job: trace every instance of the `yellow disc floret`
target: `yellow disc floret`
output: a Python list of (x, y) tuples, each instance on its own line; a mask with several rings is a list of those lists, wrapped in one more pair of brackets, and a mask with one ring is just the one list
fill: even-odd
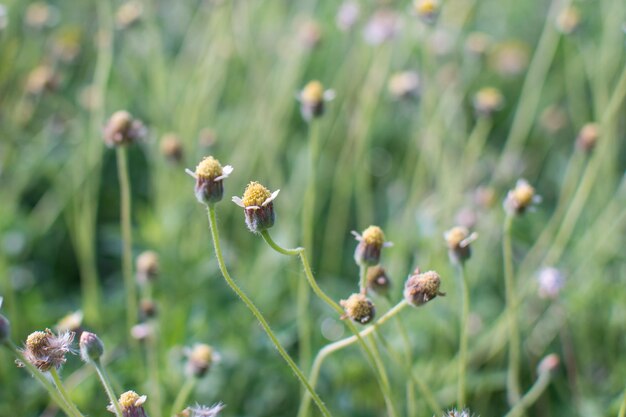
[(209, 345), (205, 344), (199, 344), (194, 346), (189, 355), (189, 360), (208, 365), (212, 363), (213, 359), (213, 349)]
[(222, 175), (223, 171), (222, 167), (218, 160), (211, 156), (205, 158), (197, 165), (195, 173), (199, 178), (206, 179), (213, 179)]
[(304, 88), (301, 93), (301, 101), (307, 103), (312, 104), (319, 103), (323, 101), (324, 93), (324, 88), (321, 82), (315, 80), (308, 83)]
[(422, 1), (417, 1), (415, 5), (416, 11), (421, 15), (428, 15), (432, 14), (436, 12), (438, 8), (438, 4), (436, 1), (432, 0), (420, 0)]
[(461, 226), (457, 226), (449, 230), (445, 235), (446, 242), (449, 248), (458, 248), (463, 240), (467, 239), (469, 232), (467, 228)]
[(535, 194), (534, 188), (529, 184), (525, 182), (522, 182), (517, 185), (513, 191), (513, 196), (519, 207), (527, 207), (533, 202), (533, 198)]
[(124, 393), (119, 397), (119, 403), (123, 411), (135, 407), (141, 404), (137, 403), (142, 399), (136, 392), (132, 391), (128, 391)]
[(257, 182), (250, 182), (247, 187), (243, 194), (242, 203), (244, 207), (257, 206), (261, 206), (267, 199), (271, 197), (271, 194), (269, 190), (261, 184)]
[(381, 248), (385, 241), (385, 237), (383, 232), (381, 228), (377, 226), (370, 226), (362, 232), (362, 239), (366, 244), (376, 246)]
[(49, 341), (50, 333), (41, 331), (36, 331), (29, 335), (26, 341), (26, 348), (36, 356), (43, 356), (45, 353), (45, 349), (49, 347)]

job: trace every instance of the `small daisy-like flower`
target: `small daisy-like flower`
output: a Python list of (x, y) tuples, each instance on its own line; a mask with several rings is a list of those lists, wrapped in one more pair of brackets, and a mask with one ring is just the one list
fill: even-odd
[(301, 104), (301, 113), (303, 118), (309, 123), (313, 118), (320, 117), (324, 113), (325, 103), (334, 99), (335, 95), (334, 90), (324, 90), (323, 84), (320, 81), (314, 80), (308, 83), (297, 96), (297, 98)]
[[(66, 353), (76, 353), (71, 346), (75, 335), (73, 332), (62, 332), (56, 335), (48, 328), (44, 331), (37, 331), (30, 334), (27, 339), (23, 351), (24, 356), (27, 360), (41, 371), (44, 372), (48, 371), (52, 368), (59, 369), (66, 361)], [(24, 366), (21, 362), (17, 366)]]
[(159, 259), (157, 254), (153, 251), (144, 251), (138, 256), (136, 260), (137, 280), (140, 284), (144, 285), (151, 281), (155, 280), (159, 273)]
[(188, 374), (199, 379), (207, 373), (213, 363), (219, 361), (219, 354), (216, 353), (212, 347), (206, 344), (196, 344), (191, 348), (186, 350), (187, 359), (186, 370)]
[(588, 153), (592, 151), (595, 147), (597, 143), (598, 139), (600, 135), (600, 128), (599, 124), (595, 123), (586, 123), (581, 129), (577, 137), (576, 142), (577, 147), (581, 150)]
[(88, 363), (93, 362), (97, 362), (104, 353), (104, 347), (103, 343), (99, 337), (95, 334), (90, 332), (84, 331), (81, 335), (79, 343), (81, 357), (84, 361)]
[(207, 156), (197, 166), (195, 172), (188, 169), (186, 171), (188, 174), (196, 179), (195, 190), (196, 197), (199, 202), (206, 205), (214, 204), (222, 200), (223, 196), (223, 180), (227, 178), (233, 171), (233, 167), (229, 165), (222, 166), (218, 160), (211, 156)]
[(385, 270), (382, 266), (378, 265), (369, 268), (367, 272), (367, 287), (378, 294), (384, 295), (388, 292), (390, 285), (390, 280)]
[[(147, 398), (145, 395), (139, 396), (136, 392), (132, 391), (128, 391), (122, 394), (121, 394), (118, 401), (122, 411), (123, 417), (148, 417), (143, 407), (143, 405)], [(115, 413), (115, 408), (111, 403), (107, 408), (108, 411)]]
[(105, 126), (103, 135), (105, 143), (110, 147), (120, 146), (133, 143), (143, 138), (146, 134), (146, 129), (144, 125), (140, 120), (136, 119), (127, 111), (122, 110), (114, 113), (110, 118)]
[(271, 192), (261, 184), (257, 182), (250, 182), (246, 188), (242, 197), (232, 197), (232, 201), (244, 209), (246, 224), (250, 231), (254, 233), (261, 232), (273, 226), (275, 220), (275, 216), (273, 206), (273, 201), (278, 195), (280, 190)]
[(540, 270), (537, 279), (539, 286), (539, 296), (542, 298), (548, 298), (553, 299), (557, 298), (560, 292), (563, 288), (565, 284), (565, 276), (561, 271), (553, 267), (546, 267)]
[(420, 89), (420, 79), (418, 73), (414, 71), (404, 71), (393, 74), (389, 80), (388, 87), (389, 92), (397, 99), (410, 99), (418, 96)]
[(434, 271), (428, 271), (424, 273), (419, 273), (419, 269), (416, 269), (413, 275), (409, 276), (408, 280), (406, 281), (404, 291), (404, 297), (407, 302), (412, 305), (418, 307), (439, 296), (445, 296), (445, 293), (439, 291), (441, 282), (441, 279), (438, 273)]
[(381, 251), (383, 247), (388, 247), (394, 245), (390, 242), (386, 242), (384, 234), (381, 228), (377, 226), (370, 226), (360, 234), (355, 231), (351, 231), (359, 243), (356, 248), (354, 256), (355, 262), (360, 266), (364, 265), (369, 266), (373, 266), (379, 264)]
[(217, 417), (221, 411), (225, 408), (225, 405), (221, 403), (217, 403), (212, 406), (207, 406), (196, 404), (196, 406), (187, 408), (177, 415), (180, 417)]
[(372, 301), (365, 297), (365, 295), (358, 293), (354, 293), (346, 300), (341, 300), (340, 305), (345, 309), (345, 315), (341, 318), (345, 318), (347, 317), (360, 324), (366, 324), (373, 320), (375, 313), (375, 307)]
[(504, 98), (499, 89), (492, 87), (484, 87), (475, 94), (473, 98), (473, 104), (476, 114), (482, 116), (489, 117), (497, 111), (502, 109), (504, 104)]
[(420, 20), (429, 25), (434, 24), (440, 12), (440, 3), (436, 0), (414, 0), (414, 11)]
[(470, 244), (478, 238), (477, 233), (470, 233), (467, 227), (460, 226), (456, 226), (444, 233), (444, 238), (448, 247), (450, 259), (453, 263), (460, 264), (467, 260), (471, 255)]
[(541, 197), (537, 195), (534, 188), (524, 179), (519, 179), (514, 189), (509, 191), (504, 201), (504, 209), (511, 214), (520, 215), (540, 202), (541, 202)]

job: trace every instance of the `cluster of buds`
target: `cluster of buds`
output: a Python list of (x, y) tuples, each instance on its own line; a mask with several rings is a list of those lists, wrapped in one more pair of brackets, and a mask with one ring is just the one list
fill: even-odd
[(374, 266), (379, 264), (381, 252), (382, 248), (392, 246), (392, 243), (385, 241), (385, 237), (381, 228), (377, 226), (370, 226), (360, 234), (353, 230), (352, 233), (359, 242), (354, 253), (354, 258), (357, 265), (362, 266)]
[(441, 292), (440, 289), (441, 279), (438, 273), (434, 271), (428, 271), (424, 273), (420, 273), (419, 269), (416, 269), (412, 275), (406, 280), (404, 291), (404, 297), (407, 302), (412, 305), (418, 307), (439, 296), (445, 296), (445, 293)]
[(300, 108), (302, 117), (308, 122), (315, 118), (322, 116), (325, 108), (325, 103), (334, 99), (335, 95), (334, 90), (324, 90), (323, 84), (317, 80), (313, 80), (306, 84), (306, 85), (297, 96), (297, 98), (301, 104)]
[(233, 169), (230, 165), (222, 166), (219, 161), (211, 156), (207, 156), (197, 166), (195, 172), (186, 169), (187, 173), (196, 179), (195, 192), (196, 197), (199, 202), (206, 205), (212, 205), (222, 200), (223, 196), (223, 181), (232, 173)]
[(233, 197), (232, 201), (244, 209), (246, 225), (251, 232), (255, 233), (259, 233), (273, 226), (275, 219), (275, 215), (273, 207), (273, 201), (278, 195), (280, 190), (271, 192), (261, 184), (257, 182), (250, 182), (246, 188), (242, 197)]
[(135, 119), (128, 111), (123, 110), (114, 112), (106, 124), (103, 133), (105, 143), (110, 147), (114, 147), (133, 143), (143, 138), (146, 134), (146, 129), (144, 125), (140, 120)]
[(524, 179), (518, 180), (514, 189), (509, 191), (503, 203), (505, 210), (512, 215), (520, 215), (530, 209), (541, 201), (541, 197), (537, 195), (534, 188)]
[(461, 226), (456, 226), (444, 233), (444, 238), (447, 244), (449, 251), (449, 256), (451, 261), (456, 264), (461, 264), (471, 257), (471, 253), (470, 244), (478, 237), (477, 233), (470, 233), (467, 227)]
[[(71, 347), (75, 335), (71, 332), (63, 332), (55, 335), (49, 328), (44, 331), (37, 331), (30, 334), (25, 343), (25, 347), (22, 351), (26, 360), (36, 367), (42, 372), (46, 372), (53, 368), (58, 369), (66, 362), (66, 353), (74, 353), (74, 349)], [(24, 364), (18, 362), (18, 365), (23, 366)]]
[(354, 293), (346, 300), (341, 300), (340, 305), (345, 309), (345, 314), (342, 318), (348, 318), (360, 324), (366, 324), (373, 320), (375, 313), (375, 307), (372, 301), (370, 300), (364, 295), (360, 293)]

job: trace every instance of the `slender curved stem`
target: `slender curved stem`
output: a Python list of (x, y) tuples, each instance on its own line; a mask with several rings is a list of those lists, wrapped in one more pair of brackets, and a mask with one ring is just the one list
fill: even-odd
[[(267, 244), (276, 251), (284, 255), (291, 256), (299, 256), (301, 261), (308, 281), (316, 295), (320, 298), (338, 313), (343, 316), (344, 312), (340, 305), (331, 299), (319, 286), (316, 281), (305, 253), (304, 248), (300, 247), (293, 249), (287, 249), (282, 247), (275, 242), (267, 230), (265, 230), (260, 233)], [(379, 384), (385, 400), (390, 417), (395, 417), (397, 413), (392, 401), (392, 395), (388, 377), (381, 357), (374, 350), (369, 347), (361, 337), (359, 332), (351, 320), (346, 320), (345, 323), (353, 333), (369, 360), (373, 364)]]
[(363, 296), (367, 294), (367, 272), (369, 267), (368, 266), (364, 264), (365, 265), (360, 265), (360, 280), (359, 282), (360, 292)]
[(5, 346), (15, 354), (20, 362), (46, 390), (52, 399), (63, 411), (68, 417), (74, 417), (75, 415), (72, 411), (67, 403), (60, 395), (52, 383), (48, 380), (44, 374), (28, 361), (20, 350), (11, 340), (5, 343)]
[(136, 321), (136, 317), (138, 309), (137, 304), (137, 292), (133, 276), (132, 257), (131, 209), (131, 192), (128, 170), (126, 146), (118, 146), (116, 150), (118, 173), (120, 188), (120, 202), (121, 226), (123, 246), (122, 261), (122, 268), (126, 298), (127, 320), (127, 334), (130, 335), (130, 331)]
[(192, 378), (187, 378), (176, 397), (171, 410), (170, 415), (174, 416), (181, 412), (184, 405), (187, 400), (195, 387), (197, 382), (197, 378), (191, 377)]
[(551, 377), (550, 372), (541, 372), (538, 378), (530, 389), (521, 399), (504, 417), (514, 417), (522, 415), (528, 408), (534, 404), (550, 383)]
[[(322, 363), (331, 354), (351, 345), (358, 341), (359, 337), (363, 339), (375, 332), (377, 328), (381, 326), (387, 321), (408, 306), (407, 300), (402, 300), (374, 323), (360, 332), (356, 335), (351, 336), (325, 346), (319, 351), (314, 360), (310, 374), (309, 379), (313, 388), (317, 383)], [(305, 396), (300, 406), (297, 417), (306, 417), (308, 414), (308, 409), (311, 397)]]
[(55, 367), (54, 366), (48, 370), (60, 395), (67, 404), (73, 416), (78, 417), (83, 417), (82, 413), (78, 409), (71, 399), (65, 388)]
[(220, 244), (214, 205), (207, 205), (209, 223), (215, 252), (219, 267), (222, 274), (227, 283), (235, 293), (239, 296), (261, 325), (281, 356), (285, 361), (312, 397), (321, 412), (325, 416), (330, 417), (331, 414), (315, 391), (309, 383), (302, 372), (282, 346), (262, 314), (247, 295), (241, 290), (231, 277), (226, 267), (223, 257)]
[(112, 404), (116, 417), (123, 417), (123, 413), (121, 407), (115, 394), (107, 374), (104, 367), (100, 361), (90, 362), (96, 370), (98, 376), (111, 404)]
[(503, 244), (504, 274), (505, 282), (506, 304), (506, 315), (508, 323), (509, 341), (508, 367), (507, 376), (507, 396), (509, 404), (513, 405), (519, 402), (521, 394), (519, 380), (520, 342), (516, 316), (516, 303), (512, 252), (511, 235), (511, 231), (513, 216), (507, 214), (504, 225)]
[(457, 405), (458, 409), (463, 409), (466, 405), (466, 394), (465, 390), (467, 366), (468, 336), (468, 322), (470, 306), (469, 291), (468, 285), (465, 272), (465, 266), (462, 260), (458, 267), (458, 271), (462, 297), (462, 305), (460, 321), (459, 352), (458, 377)]

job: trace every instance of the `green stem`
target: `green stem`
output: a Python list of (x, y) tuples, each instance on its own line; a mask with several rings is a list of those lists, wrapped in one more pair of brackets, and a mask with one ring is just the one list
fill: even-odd
[(174, 416), (181, 412), (190, 395), (195, 387), (198, 380), (194, 377), (190, 377), (192, 378), (187, 378), (176, 397), (171, 410), (170, 415)]
[(618, 413), (618, 417), (626, 417), (626, 391), (624, 391), (622, 404), (621, 405)]
[(541, 372), (538, 378), (530, 389), (521, 399), (504, 417), (514, 417), (522, 415), (528, 408), (534, 404), (550, 383), (551, 377), (550, 372)]
[(132, 268), (132, 244), (131, 221), (131, 192), (127, 161), (127, 154), (125, 146), (118, 146), (116, 150), (118, 173), (120, 188), (120, 201), (121, 227), (123, 244), (122, 263), (122, 268), (126, 298), (127, 320), (127, 334), (130, 335), (130, 331), (135, 323), (138, 309), (137, 304), (137, 293)]
[[(403, 300), (392, 308), (384, 315), (373, 324), (360, 332), (356, 335), (351, 336), (333, 343), (327, 345), (321, 349), (316, 356), (313, 363), (309, 378), (312, 386), (315, 387), (317, 383), (322, 363), (329, 355), (353, 344), (356, 342), (369, 336), (387, 321), (409, 305), (405, 300)], [(297, 415), (299, 417), (304, 417), (308, 416), (308, 409), (310, 402), (310, 396), (305, 396), (302, 401)]]
[(259, 310), (250, 299), (237, 285), (231, 277), (226, 267), (220, 246), (214, 205), (207, 205), (209, 222), (215, 252), (219, 267), (222, 274), (227, 283), (231, 288), (242, 300), (260, 323), (273, 344), (294, 373), (310, 394), (321, 412), (325, 416), (330, 417), (331, 414), (315, 391), (311, 386), (302, 372), (282, 346)]
[[(343, 315), (344, 311), (339, 304), (335, 302), (319, 287), (311, 270), (304, 248), (300, 247), (293, 249), (289, 249), (283, 248), (274, 241), (268, 231), (264, 230), (261, 234), (266, 243), (276, 251), (284, 255), (291, 256), (299, 256), (303, 266), (307, 279), (315, 294), (337, 312), (338, 314)], [(360, 335), (359, 331), (349, 319), (344, 322), (354, 334), (366, 355), (375, 368), (378, 381), (385, 400), (390, 417), (395, 417), (397, 413), (392, 401), (391, 390), (387, 374), (380, 356), (367, 345)]]
[(121, 407), (115, 394), (107, 374), (104, 367), (100, 361), (90, 362), (96, 370), (98, 376), (111, 404), (112, 404), (116, 417), (123, 417), (123, 413)]
[(78, 409), (65, 389), (63, 384), (58, 373), (58, 372), (54, 366), (50, 368), (49, 372), (60, 395), (68, 406), (73, 416), (78, 417), (84, 417)]
[(459, 353), (458, 376), (458, 381), (457, 404), (458, 409), (463, 409), (466, 405), (466, 394), (465, 390), (467, 366), (468, 336), (468, 322), (470, 307), (470, 303), (469, 290), (465, 272), (465, 267), (464, 263), (461, 263), (458, 268), (459, 278), (461, 288), (462, 300), (462, 306), (460, 320)]
[(5, 343), (5, 346), (15, 354), (20, 362), (39, 382), (46, 390), (52, 399), (63, 411), (68, 417), (74, 417), (75, 415), (66, 402), (60, 395), (53, 385), (46, 377), (43, 373), (28, 361), (20, 350), (11, 340)]
[(507, 396), (509, 404), (513, 405), (519, 402), (521, 394), (519, 380), (520, 342), (516, 316), (516, 304), (513, 263), (511, 236), (511, 232), (513, 216), (507, 214), (504, 225), (503, 244), (504, 274), (505, 282), (506, 304), (506, 309), (505, 313), (508, 321), (509, 345), (507, 380)]
[[(159, 371), (160, 367), (158, 357), (158, 332), (155, 330), (150, 338), (148, 339), (146, 348), (147, 350), (148, 374), (149, 375), (148, 379), (150, 384), (150, 392), (153, 406), (151, 414), (160, 417), (162, 414), (162, 403)], [(154, 325), (154, 329), (158, 329), (158, 326)]]
[(367, 272), (369, 267), (365, 264), (361, 265), (360, 266), (360, 277), (359, 284), (360, 292), (363, 296), (367, 294)]

